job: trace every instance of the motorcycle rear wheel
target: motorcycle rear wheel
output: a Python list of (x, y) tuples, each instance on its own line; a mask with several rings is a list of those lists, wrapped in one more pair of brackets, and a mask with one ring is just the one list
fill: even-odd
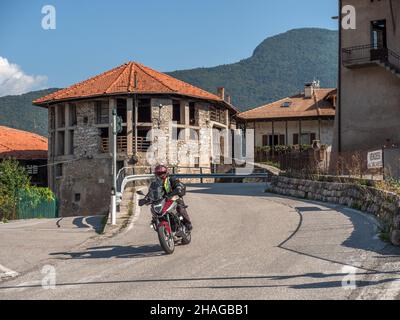
[(161, 226), (158, 230), (158, 235), (160, 244), (162, 248), (167, 254), (171, 254), (174, 252), (175, 248), (175, 243), (172, 234), (164, 227), (166, 226)]

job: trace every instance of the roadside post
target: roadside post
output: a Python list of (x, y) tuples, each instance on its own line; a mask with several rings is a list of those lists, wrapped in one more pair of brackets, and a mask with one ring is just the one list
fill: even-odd
[(122, 119), (117, 116), (117, 111), (115, 107), (112, 111), (112, 118), (113, 116), (112, 123), (113, 142), (112, 157), (112, 166), (113, 182), (111, 194), (111, 217), (112, 225), (116, 225), (116, 206), (117, 184), (117, 134), (122, 132)]

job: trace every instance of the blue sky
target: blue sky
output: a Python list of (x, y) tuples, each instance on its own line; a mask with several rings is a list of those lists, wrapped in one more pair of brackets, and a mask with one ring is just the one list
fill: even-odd
[[(131, 60), (137, 61), (161, 71), (169, 71), (231, 63), (249, 57), (256, 46), (267, 37), (295, 28), (306, 27), (317, 27), (336, 29), (338, 24), (330, 18), (337, 14), (337, 0), (247, 0), (115, 0), (111, 1), (99, 0), (0, 0), (0, 68), (0, 75), (18, 71), (31, 79), (24, 79), (34, 86), (36, 81), (43, 87), (63, 87), (84, 79)], [(41, 28), (42, 7), (49, 4), (56, 8), (56, 30), (45, 30)]]

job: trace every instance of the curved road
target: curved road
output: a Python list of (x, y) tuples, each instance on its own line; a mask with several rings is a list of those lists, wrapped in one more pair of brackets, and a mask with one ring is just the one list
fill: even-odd
[[(264, 184), (212, 184), (189, 186), (186, 201), (194, 224), (193, 241), (190, 246), (178, 246), (172, 256), (164, 255), (159, 246), (156, 233), (149, 228), (150, 215), (148, 207), (137, 211), (133, 224), (124, 232), (113, 238), (96, 237), (69, 252), (53, 252), (50, 259), (41, 262), (38, 268), (11, 280), (0, 282), (0, 299), (31, 298), (44, 299), (256, 299), (396, 299), (400, 291), (400, 250), (392, 247), (379, 240), (375, 223), (371, 217), (343, 207), (297, 200), (264, 193)], [(54, 290), (44, 290), (41, 286), (42, 275), (39, 270), (45, 263), (55, 266), (57, 286)]]

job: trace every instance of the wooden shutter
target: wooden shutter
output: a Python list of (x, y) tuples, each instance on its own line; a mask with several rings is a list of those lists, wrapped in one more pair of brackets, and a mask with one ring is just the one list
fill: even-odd
[(310, 136), (310, 141), (311, 139), (310, 144), (314, 143), (312, 142), (315, 141), (316, 139), (316, 134), (315, 133), (311, 133)]
[(285, 135), (279, 135), (279, 145), (283, 145), (281, 146), (285, 145)]
[(266, 135), (263, 135), (262, 140), (263, 138), (262, 142), (263, 146), (268, 146), (268, 137), (270, 136)]
[(298, 145), (299, 143), (299, 134), (295, 133), (297, 134), (293, 134), (293, 145)]

